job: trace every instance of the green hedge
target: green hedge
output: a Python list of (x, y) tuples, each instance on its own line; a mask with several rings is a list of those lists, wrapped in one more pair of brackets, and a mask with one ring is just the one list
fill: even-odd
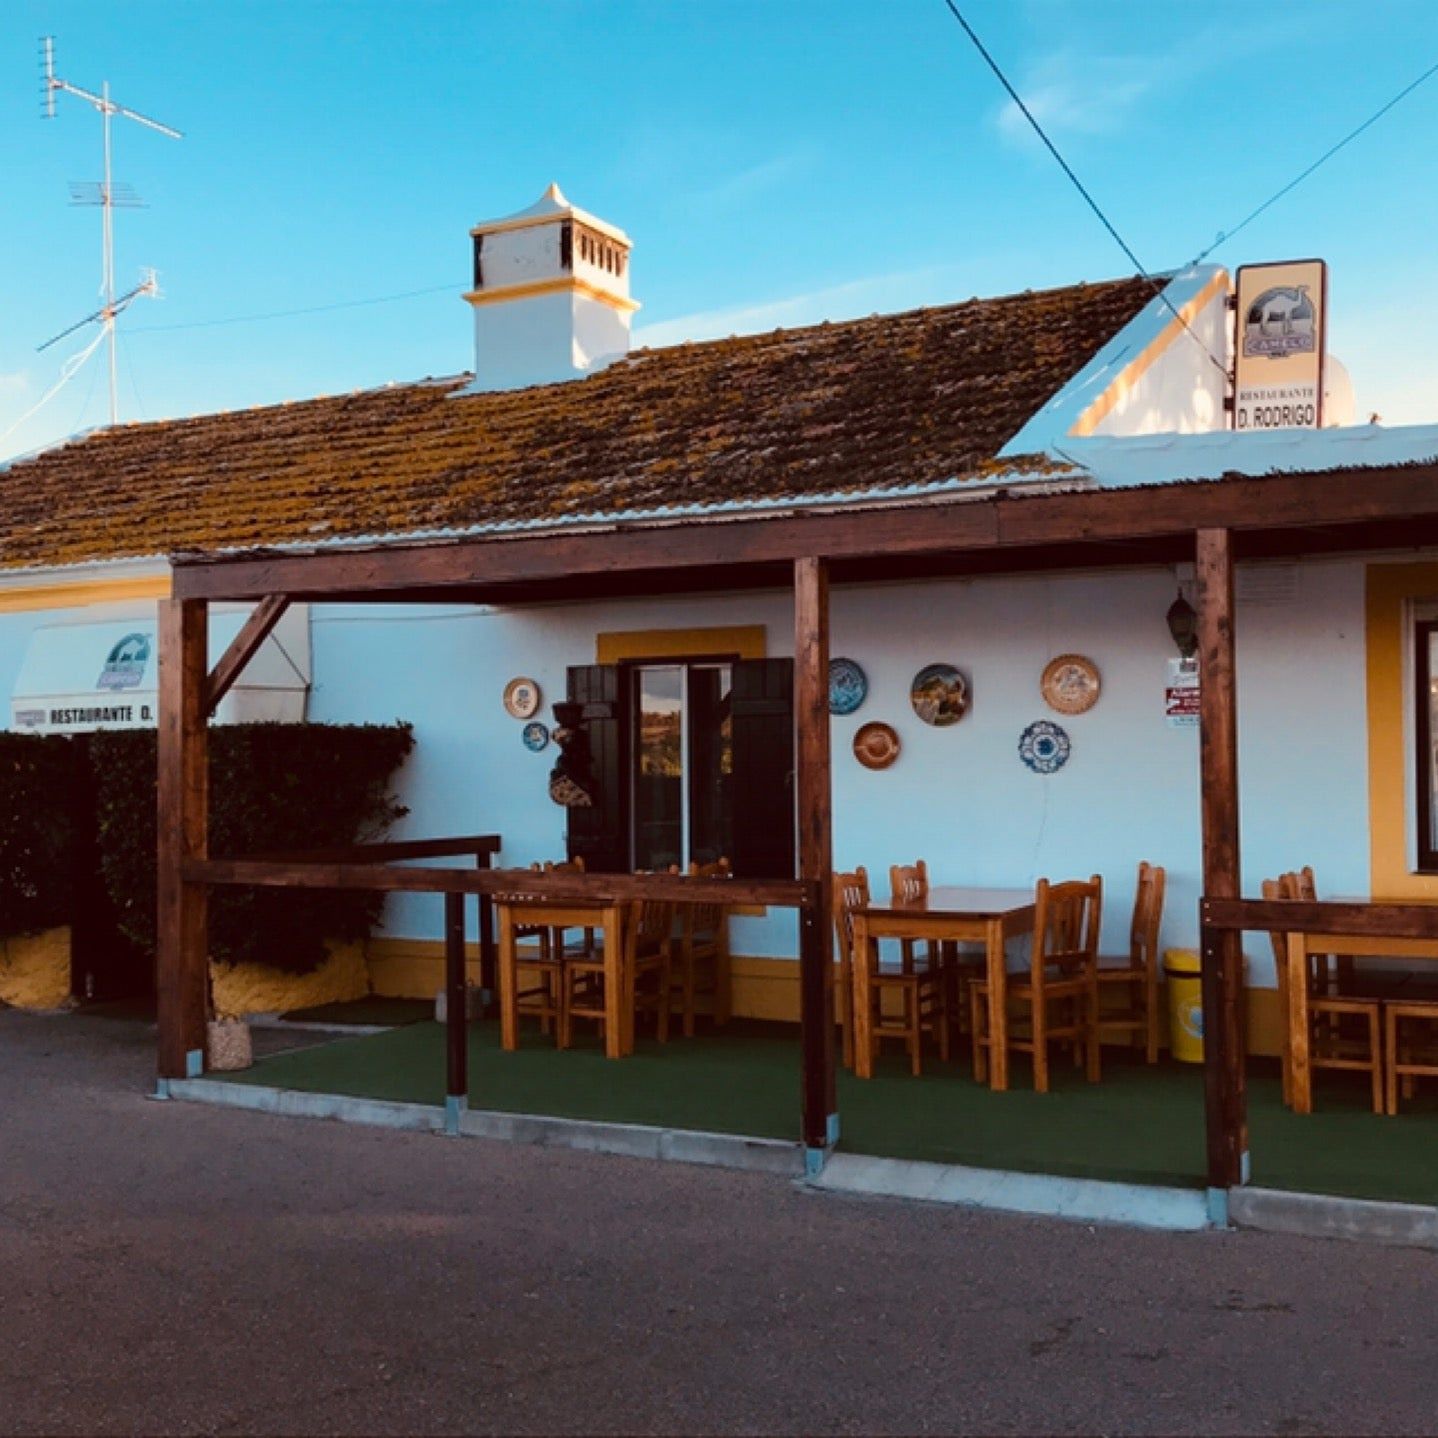
[[(407, 811), (390, 794), (390, 779), (414, 746), (411, 726), (255, 725), (216, 726), (210, 733), (210, 846), (215, 855), (241, 855), (270, 850), (337, 846), (379, 838)], [(148, 731), (120, 731), (92, 735), (90, 747), (97, 788), (102, 872), (127, 936), (152, 952), (155, 944), (156, 852), (156, 735)], [(363, 939), (379, 917), (382, 895), (320, 890), (237, 889), (216, 892), (210, 906), (210, 952), (216, 958), (237, 962), (256, 961), (291, 972), (306, 972), (325, 960), (327, 940), (347, 941)]]
[(72, 907), (74, 766), (69, 742), (38, 736), (0, 732), (0, 937), (31, 933), (70, 922)]

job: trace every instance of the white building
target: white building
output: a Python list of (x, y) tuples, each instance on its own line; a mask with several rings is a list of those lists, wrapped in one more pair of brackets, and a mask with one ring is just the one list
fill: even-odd
[[(103, 431), (12, 464), (0, 476), (0, 680), (12, 690), (11, 726), (50, 730), (144, 721), (141, 683), (123, 719), (98, 680), (118, 641), (149, 636), (175, 553), (320, 549), (415, 537), (606, 532), (743, 514), (832, 512), (881, 529), (889, 511), (1008, 495), (1078, 493), (1288, 471), (1373, 470), (1438, 459), (1438, 427), (1231, 433), (1225, 408), (1232, 279), (1210, 267), (1166, 277), (1160, 297), (1143, 278), (1072, 287), (785, 332), (629, 354), (629, 239), (550, 190), (530, 209), (474, 229), (475, 374), (316, 401)], [(1109, 950), (1122, 949), (1138, 860), (1164, 864), (1170, 877), (1164, 944), (1195, 944), (1200, 866), (1197, 729), (1165, 716), (1176, 648), (1165, 615), (1192, 580), (1190, 552), (1124, 566), (988, 575), (966, 564), (855, 567), (835, 579), (832, 650), (863, 669), (868, 697), (833, 723), (835, 863), (876, 869), (921, 855), (947, 881), (1027, 886), (1037, 878), (1105, 875)], [(623, 598), (623, 548), (615, 542), (615, 597), (573, 605), (516, 583), (512, 605), (295, 606), (234, 699), (231, 717), (413, 722), (418, 746), (401, 779), (410, 834), (499, 832), (506, 866), (586, 851), (590, 863), (651, 868), (748, 848), (759, 865), (784, 862), (787, 750), (765, 756), (758, 781), (721, 755), (720, 719), (736, 662), (788, 657), (793, 628), (787, 572), (771, 588), (728, 585), (722, 543), (687, 595)], [(1438, 535), (1415, 525), (1409, 553), (1327, 555), (1308, 548), (1239, 567), (1244, 882), (1311, 863), (1325, 891), (1393, 898), (1438, 894), (1430, 765), (1418, 763), (1414, 677), (1438, 603)], [(516, 676), (536, 680), (548, 709), (591, 666), (615, 666), (620, 759), (577, 837), (546, 789), (555, 749), (530, 752), (502, 697)], [(734, 921), (736, 1011), (766, 1018), (797, 1015), (793, 915), (753, 913)], [(369, 980), (380, 993), (431, 994), (440, 986), (440, 909), (428, 896), (394, 898), (369, 953)], [(950, 727), (926, 725), (909, 702), (914, 674), (933, 663), (954, 665), (968, 682), (970, 709)], [(1045, 665), (1064, 653), (1087, 657), (1101, 674), (1101, 697), (1087, 713), (1056, 715), (1039, 690)], [(1041, 718), (1062, 725), (1072, 748), (1057, 773), (1033, 773), (1019, 758), (1020, 735)], [(1270, 962), (1253, 952), (1252, 1042), (1271, 1049), (1277, 1032)], [(869, 770), (851, 752), (857, 729), (872, 720), (893, 726), (902, 748), (891, 768)], [(633, 755), (666, 741), (680, 712), (681, 778), (646, 785)], [(214, 617), (216, 654), (239, 616)]]

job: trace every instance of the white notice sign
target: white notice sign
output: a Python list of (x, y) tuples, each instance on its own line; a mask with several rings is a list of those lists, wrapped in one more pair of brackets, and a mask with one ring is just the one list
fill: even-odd
[(1165, 693), (1165, 713), (1167, 725), (1173, 728), (1197, 727), (1199, 723), (1199, 676), (1197, 659), (1176, 658), (1168, 660), (1168, 675)]

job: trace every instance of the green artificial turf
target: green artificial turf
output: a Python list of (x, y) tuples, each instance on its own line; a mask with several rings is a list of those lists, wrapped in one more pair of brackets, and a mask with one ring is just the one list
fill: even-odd
[(433, 1019), (434, 1005), (432, 1001), (374, 996), (369, 996), (349, 1001), (335, 1002), (288, 1012), (281, 1016), (287, 1021), (324, 1023), (344, 1025), (397, 1027)]
[[(1106, 1051), (1103, 1082), (1089, 1086), (1075, 1069), (1059, 1067), (1049, 1095), (1033, 1093), (1025, 1066), (1015, 1063), (1014, 1089), (997, 1095), (974, 1083), (966, 1065), (932, 1065), (915, 1081), (899, 1055), (885, 1055), (869, 1082), (839, 1073), (842, 1148), (846, 1151), (1002, 1169), (1169, 1185), (1201, 1186), (1204, 1161), (1202, 1070), (1169, 1062), (1151, 1068), (1123, 1054)], [(501, 1052), (495, 1023), (476, 1024), (470, 1042), (470, 1104), (475, 1108), (796, 1140), (800, 1058), (793, 1028), (737, 1022), (724, 1031), (662, 1045), (641, 1038), (634, 1057), (607, 1061), (592, 1033), (564, 1054), (530, 1027), (518, 1053)], [(1319, 1075), (1312, 1116), (1295, 1116), (1281, 1107), (1276, 1064), (1259, 1060), (1251, 1065), (1249, 1096), (1252, 1181), (1267, 1187), (1433, 1204), (1438, 1201), (1438, 1097), (1422, 1097), (1397, 1119), (1375, 1116), (1367, 1108), (1366, 1085), (1343, 1075)], [(227, 1081), (438, 1105), (444, 1097), (444, 1031), (425, 1021), (379, 1035), (351, 1038), (267, 1058)]]

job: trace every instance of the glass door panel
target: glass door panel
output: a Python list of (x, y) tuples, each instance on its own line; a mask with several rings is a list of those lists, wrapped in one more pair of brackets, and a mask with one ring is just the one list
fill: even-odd
[(634, 673), (636, 731), (634, 774), (634, 866), (636, 870), (663, 870), (684, 863), (684, 786), (683, 782), (684, 696), (684, 667), (679, 665), (638, 667)]

